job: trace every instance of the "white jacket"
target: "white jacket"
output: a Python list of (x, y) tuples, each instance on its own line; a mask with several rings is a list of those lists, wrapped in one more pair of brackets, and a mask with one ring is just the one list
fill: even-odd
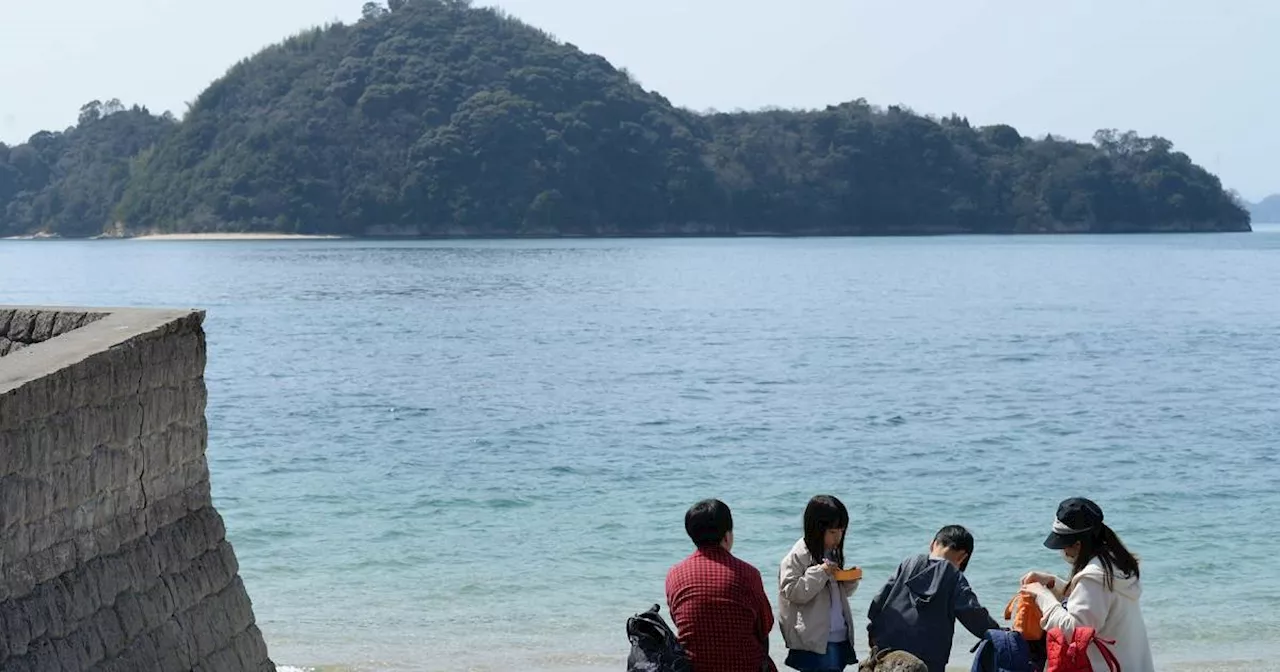
[[(1077, 625), (1094, 628), (1098, 637), (1116, 642), (1112, 648), (1123, 672), (1154, 672), (1153, 658), (1139, 602), (1142, 592), (1140, 579), (1117, 574), (1114, 578), (1114, 589), (1106, 588), (1104, 568), (1095, 558), (1069, 582), (1059, 578), (1055, 580), (1055, 599), (1047, 594), (1040, 594), (1036, 600), (1043, 614), (1043, 626), (1046, 631), (1060, 627), (1068, 636)], [(1095, 672), (1107, 672), (1109, 668), (1096, 647), (1090, 647), (1090, 661)], [(1064, 587), (1066, 600), (1065, 608), (1061, 602)]]
[[(781, 562), (779, 574), (779, 628), (788, 649), (809, 651), (820, 654), (826, 654), (831, 624), (831, 592), (829, 585), (834, 579), (824, 570), (822, 564), (815, 564), (805, 544), (801, 538)], [(856, 590), (861, 581), (839, 583), (839, 594), (843, 597), (841, 605), (850, 645), (854, 643), (855, 626), (848, 599)]]

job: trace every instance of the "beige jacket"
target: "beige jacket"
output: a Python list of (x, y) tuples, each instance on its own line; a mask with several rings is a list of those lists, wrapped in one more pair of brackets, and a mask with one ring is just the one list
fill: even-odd
[[(782, 560), (779, 575), (779, 624), (787, 648), (823, 654), (827, 651), (831, 622), (831, 594), (829, 583), (833, 580), (820, 564), (815, 564), (802, 538)], [(854, 622), (848, 600), (855, 593), (860, 581), (839, 583), (844, 618), (850, 644), (854, 642)]]
[[(1046, 631), (1059, 627), (1068, 635), (1077, 625), (1093, 627), (1098, 637), (1115, 641), (1113, 649), (1123, 672), (1154, 672), (1153, 658), (1140, 605), (1142, 587), (1138, 578), (1120, 575), (1115, 575), (1113, 589), (1107, 589), (1105, 582), (1105, 572), (1100, 562), (1094, 559), (1069, 582), (1056, 577), (1054, 594), (1042, 594), (1036, 598), (1043, 614), (1043, 626)], [(1096, 647), (1089, 647), (1089, 657), (1094, 671), (1106, 672), (1110, 669)], [(1057, 600), (1065, 599), (1065, 605)]]

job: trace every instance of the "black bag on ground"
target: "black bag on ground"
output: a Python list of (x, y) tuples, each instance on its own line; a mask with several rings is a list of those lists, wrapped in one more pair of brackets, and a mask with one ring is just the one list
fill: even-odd
[(675, 633), (659, 614), (660, 606), (655, 605), (648, 610), (628, 619), (626, 628), (631, 647), (627, 665), (627, 672), (692, 672), (691, 662), (686, 652), (679, 643)]

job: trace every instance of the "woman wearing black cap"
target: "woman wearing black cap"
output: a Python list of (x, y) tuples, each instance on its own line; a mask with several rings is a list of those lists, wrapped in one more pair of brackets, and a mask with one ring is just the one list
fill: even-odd
[[(1065, 560), (1072, 567), (1070, 579), (1064, 580), (1047, 573), (1031, 572), (1022, 578), (1023, 591), (1034, 596), (1042, 612), (1045, 631), (1061, 627), (1066, 633), (1078, 625), (1092, 627), (1100, 638), (1115, 641), (1114, 652), (1123, 672), (1154, 672), (1154, 664), (1139, 601), (1142, 592), (1138, 559), (1127, 550), (1113, 530), (1105, 524), (1102, 509), (1089, 499), (1073, 498), (1060, 503), (1051, 532), (1044, 543), (1047, 548), (1061, 551)], [(1110, 669), (1095, 647), (1090, 648), (1090, 659), (1094, 670), (1104, 672)]]

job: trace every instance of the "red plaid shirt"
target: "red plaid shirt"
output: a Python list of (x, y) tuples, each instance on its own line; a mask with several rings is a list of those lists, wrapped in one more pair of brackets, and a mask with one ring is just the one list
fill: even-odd
[[(679, 639), (691, 658), (694, 672), (759, 672), (768, 658), (767, 649), (768, 635), (774, 624), (771, 605), (765, 593), (760, 571), (720, 547), (699, 550), (670, 570), (666, 580), (666, 593), (669, 610), (678, 632)], [(771, 661), (767, 669), (775, 669)]]

